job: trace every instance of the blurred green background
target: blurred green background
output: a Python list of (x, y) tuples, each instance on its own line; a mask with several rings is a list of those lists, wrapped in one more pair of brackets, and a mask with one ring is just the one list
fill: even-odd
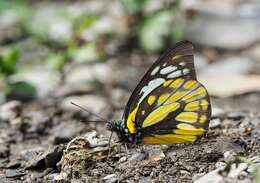
[[(221, 96), (228, 96), (253, 91), (259, 91), (258, 81), (260, 52), (259, 37), (259, 1), (240, 1), (236, 0), (224, 1), (210, 0), (206, 1), (150, 0), (118, 0), (104, 1), (100, 0), (72, 1), (65, 0), (49, 1), (18, 0), (14, 1), (0, 0), (0, 101), (16, 99), (27, 101), (38, 97), (43, 98), (50, 95), (52, 91), (67, 82), (68, 70), (78, 65), (91, 65), (100, 63), (109, 65), (114, 58), (123, 65), (134, 64), (131, 57), (132, 53), (143, 55), (142, 62), (148, 66), (152, 61), (149, 55), (154, 59), (166, 48), (181, 40), (187, 39), (193, 42), (196, 48), (195, 61), (203, 82), (207, 85), (212, 95)], [(106, 72), (102, 67), (98, 72)], [(222, 88), (215, 84), (222, 83)], [(100, 77), (94, 77), (97, 81)], [(230, 82), (236, 84), (230, 86)]]

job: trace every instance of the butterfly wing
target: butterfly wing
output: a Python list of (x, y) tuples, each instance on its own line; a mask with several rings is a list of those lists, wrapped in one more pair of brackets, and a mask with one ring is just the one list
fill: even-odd
[(134, 90), (126, 106), (123, 118), (125, 122), (125, 125), (128, 129), (130, 133), (135, 133), (137, 127), (141, 127), (134, 118), (137, 111), (140, 105), (143, 101), (150, 93), (161, 85), (166, 81), (170, 79), (184, 78), (196, 80), (196, 76), (194, 67), (193, 56), (193, 46), (191, 42), (187, 41), (178, 42), (174, 47), (170, 48), (161, 55), (158, 59), (150, 68), (146, 73), (142, 79)]
[(194, 79), (179, 78), (177, 79), (169, 80), (165, 81), (162, 85), (151, 92), (138, 107), (135, 118), (142, 134), (142, 142), (149, 144), (169, 144), (176, 143), (193, 142), (199, 139), (207, 130), (211, 114), (210, 100), (207, 92), (204, 86)]

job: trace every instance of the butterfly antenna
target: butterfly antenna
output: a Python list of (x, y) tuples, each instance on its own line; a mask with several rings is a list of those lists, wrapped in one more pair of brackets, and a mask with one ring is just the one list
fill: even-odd
[(71, 104), (75, 106), (80, 108), (82, 110), (98, 118), (102, 120), (102, 122), (106, 122), (110, 121), (94, 113), (79, 105), (74, 103), (75, 102), (71, 102)]

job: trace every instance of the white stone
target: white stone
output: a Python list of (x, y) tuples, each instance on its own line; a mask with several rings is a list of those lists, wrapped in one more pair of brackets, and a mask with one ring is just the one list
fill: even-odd
[(221, 183), (225, 180), (224, 179), (219, 173), (220, 170), (223, 170), (221, 169), (218, 169), (214, 170), (210, 172), (198, 179), (199, 180), (194, 181), (194, 183)]

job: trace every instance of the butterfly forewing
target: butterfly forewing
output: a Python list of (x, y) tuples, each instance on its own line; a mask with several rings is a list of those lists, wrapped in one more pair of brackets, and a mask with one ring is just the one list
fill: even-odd
[(171, 79), (180, 78), (187, 78), (196, 79), (196, 76), (194, 68), (193, 57), (193, 44), (188, 41), (184, 41), (177, 44), (172, 48), (170, 48), (162, 54), (162, 55), (150, 68), (144, 76), (140, 82), (134, 90), (127, 104), (125, 109), (124, 118), (126, 122), (129, 116), (142, 102), (146, 96), (163, 83), (167, 80)]

